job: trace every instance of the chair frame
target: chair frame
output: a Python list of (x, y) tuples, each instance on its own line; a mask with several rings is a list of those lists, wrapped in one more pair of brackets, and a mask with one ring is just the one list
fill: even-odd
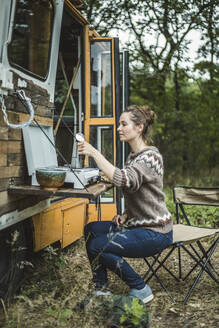
[[(146, 257), (144, 260), (149, 268), (143, 277), (147, 284), (151, 279), (154, 276), (171, 299), (175, 304), (175, 301), (173, 297), (170, 293), (168, 289), (160, 278), (157, 273), (161, 267), (165, 269), (177, 282), (184, 281), (188, 278), (193, 271), (194, 271), (199, 265), (200, 269), (195, 279), (189, 289), (183, 301), (183, 306), (187, 303), (194, 289), (203, 273), (206, 272), (217, 284), (219, 281), (216, 275), (217, 275), (211, 262), (211, 258), (219, 242), (219, 229), (213, 229), (209, 228), (209, 232), (213, 232), (212, 236), (216, 236), (216, 238), (211, 244), (207, 250), (205, 249), (200, 240), (201, 238), (205, 239), (211, 237), (208, 236), (197, 238), (188, 242), (181, 241), (179, 240), (174, 242), (167, 248), (168, 252), (162, 260), (159, 259), (163, 251), (153, 256), (152, 255), (153, 260), (151, 264)], [(185, 221), (187, 226), (193, 227), (190, 222), (187, 215), (184, 207), (188, 205), (207, 206), (212, 206), (219, 207), (219, 188), (198, 188), (182, 186), (176, 186), (173, 190), (173, 198), (176, 205), (176, 218), (177, 224), (173, 224), (173, 229), (179, 225), (179, 214), (181, 210), (181, 212)], [(186, 192), (192, 190), (198, 193), (200, 191), (209, 191), (216, 190), (218, 199), (213, 204), (209, 204), (205, 201), (202, 203), (197, 203), (197, 201), (191, 202), (183, 202), (177, 199), (175, 193), (178, 188), (186, 189)], [(183, 278), (182, 273), (182, 269), (181, 248), (196, 262), (187, 274)], [(178, 252), (178, 276), (171, 271), (165, 264), (165, 263), (169, 257), (177, 248)], [(192, 251), (191, 252), (187, 246), (190, 246)], [(197, 246), (195, 249), (194, 242)], [(202, 229), (201, 226), (197, 228)]]

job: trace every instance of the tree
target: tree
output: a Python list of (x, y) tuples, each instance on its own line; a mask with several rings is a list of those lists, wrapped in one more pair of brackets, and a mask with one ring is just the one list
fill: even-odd
[[(216, 150), (210, 151), (213, 145), (219, 129), (215, 121), (218, 110), (218, 88), (218, 74), (216, 60), (218, 54), (216, 41), (217, 33), (217, 4), (216, 0), (135, 0), (105, 0), (104, 2), (87, 0), (89, 17), (92, 24), (103, 36), (116, 29), (125, 31), (131, 35), (131, 41), (127, 45), (130, 52), (131, 66), (131, 102), (142, 104), (147, 103), (155, 109), (159, 120), (156, 129), (155, 139), (166, 159), (168, 172), (174, 171), (178, 175), (197, 174), (206, 169), (216, 167)], [(195, 30), (200, 31), (203, 43), (199, 51), (201, 57), (197, 63), (191, 62), (188, 50), (191, 42), (190, 33)], [(207, 71), (209, 78), (204, 77)], [(202, 128), (206, 125), (206, 129)]]

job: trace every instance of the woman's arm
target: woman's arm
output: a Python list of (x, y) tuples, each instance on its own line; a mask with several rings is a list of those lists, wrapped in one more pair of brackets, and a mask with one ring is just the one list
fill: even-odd
[(90, 144), (88, 142), (84, 141), (85, 142), (78, 142), (78, 154), (81, 155), (87, 155), (93, 158), (95, 161), (100, 170), (102, 170), (104, 174), (108, 177), (111, 182), (113, 179), (114, 172), (116, 168), (96, 149)]

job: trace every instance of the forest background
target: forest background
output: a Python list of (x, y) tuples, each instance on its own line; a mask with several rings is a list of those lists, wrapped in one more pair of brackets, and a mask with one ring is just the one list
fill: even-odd
[[(156, 113), (157, 117), (153, 138), (154, 143), (160, 150), (163, 155), (165, 164), (165, 181), (168, 185), (189, 183), (198, 186), (216, 186), (219, 182), (218, 172), (219, 146), (219, 122), (218, 118), (219, 108), (219, 68), (217, 59), (219, 54), (218, 41), (219, 30), (218, 25), (218, 4), (216, 0), (108, 0), (101, 1), (97, 0), (86, 0), (87, 8), (83, 13), (101, 36), (107, 36), (124, 33), (131, 35), (131, 39), (122, 44), (129, 50), (130, 60), (130, 104), (149, 104)], [(200, 36), (200, 42), (194, 58), (190, 57), (189, 47), (192, 41), (191, 32), (198, 32)]]
[[(219, 69), (217, 58), (219, 53), (218, 47), (217, 0), (84, 0), (87, 4), (87, 8), (83, 13), (101, 36), (125, 33), (133, 36), (125, 45), (130, 54), (130, 104), (149, 104), (157, 114), (157, 121), (154, 132), (154, 142), (163, 155), (165, 163), (165, 183), (169, 186), (177, 184), (193, 184), (197, 186), (219, 186), (219, 170), (217, 166), (219, 157), (219, 103), (218, 99)], [(2, 310), (0, 314), (0, 327), (11, 328), (28, 327), (106, 327), (106, 319), (102, 306), (97, 313), (94, 302), (89, 313), (77, 306), (92, 291), (90, 285), (91, 275), (83, 238), (64, 250), (49, 247), (35, 255), (29, 264), (22, 289), (13, 302), (5, 305), (2, 301)], [(214, 282), (206, 275), (193, 294), (191, 300), (186, 307), (173, 303), (155, 280), (151, 286), (156, 296), (149, 308), (151, 319), (151, 327), (157, 328), (170, 327), (189, 328), (200, 327), (217, 328), (219, 319), (217, 293)], [(215, 227), (218, 227), (218, 212), (212, 206), (211, 209), (191, 209), (189, 216), (193, 219), (192, 223)], [(181, 298), (187, 288), (187, 281), (177, 286), (174, 279), (170, 280), (165, 270), (162, 279), (168, 282), (168, 288), (177, 300)], [(200, 43), (195, 58), (190, 58), (190, 32), (200, 32)], [(114, 293), (123, 295), (127, 293), (127, 287), (112, 274), (110, 278)], [(143, 276), (146, 268), (138, 258), (132, 262), (137, 272)], [(167, 206), (171, 213), (175, 214), (175, 207), (171, 196), (167, 192)], [(185, 272), (190, 264), (185, 256), (183, 263)], [(170, 263), (175, 269), (176, 261), (171, 259)], [(216, 268), (218, 267), (218, 258), (215, 252)]]

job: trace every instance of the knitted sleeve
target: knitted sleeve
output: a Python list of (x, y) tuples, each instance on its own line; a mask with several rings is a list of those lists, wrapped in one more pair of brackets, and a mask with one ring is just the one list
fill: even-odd
[(137, 191), (144, 182), (150, 183), (156, 180), (159, 176), (162, 177), (163, 173), (163, 163), (161, 155), (159, 153), (150, 150), (143, 153), (137, 157), (133, 161), (129, 161), (124, 169), (116, 168), (113, 177), (113, 183), (118, 187), (124, 187), (128, 188), (133, 191)]

